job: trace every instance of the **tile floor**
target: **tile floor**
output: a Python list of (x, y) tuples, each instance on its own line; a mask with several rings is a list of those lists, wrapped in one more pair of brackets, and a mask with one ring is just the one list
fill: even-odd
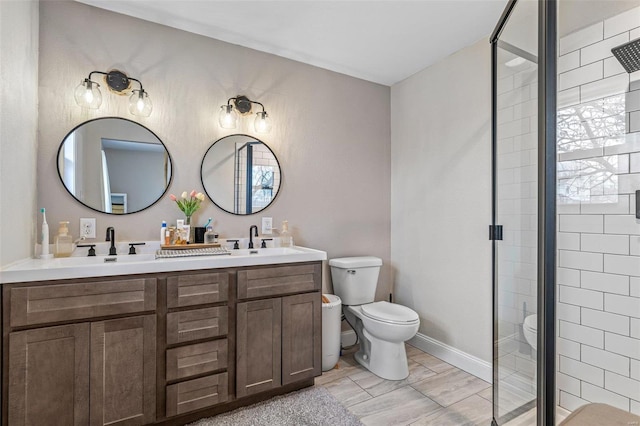
[(366, 425), (420, 425), (461, 426), (490, 425), (492, 414), (492, 392), (490, 384), (412, 346), (406, 345), (410, 373), (407, 379), (400, 381), (388, 381), (380, 378), (359, 365), (353, 357), (354, 350), (349, 351), (341, 357), (337, 368), (324, 373), (314, 381), (317, 386), (323, 386)]

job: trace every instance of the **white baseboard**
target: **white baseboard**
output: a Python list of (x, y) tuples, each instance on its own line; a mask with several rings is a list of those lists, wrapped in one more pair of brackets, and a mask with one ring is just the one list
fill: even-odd
[(443, 343), (421, 333), (417, 333), (415, 337), (409, 340), (408, 343), (438, 358), (487, 382), (492, 383), (493, 375), (492, 364), (467, 353)]
[[(408, 343), (454, 366), (492, 384), (492, 365), (489, 363), (474, 356), (438, 341), (421, 333), (417, 333), (416, 336), (407, 342)], [(349, 346), (355, 344), (356, 340), (356, 333), (352, 330), (348, 330), (341, 333), (341, 343), (343, 347)]]

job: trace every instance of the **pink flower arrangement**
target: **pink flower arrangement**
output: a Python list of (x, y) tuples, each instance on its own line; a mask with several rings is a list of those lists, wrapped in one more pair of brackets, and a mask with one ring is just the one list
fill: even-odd
[(196, 193), (193, 189), (189, 194), (185, 191), (181, 194), (181, 198), (179, 200), (174, 194), (170, 194), (169, 197), (172, 201), (175, 201), (178, 207), (187, 217), (191, 217), (199, 208), (201, 203), (205, 198), (204, 194), (200, 192)]

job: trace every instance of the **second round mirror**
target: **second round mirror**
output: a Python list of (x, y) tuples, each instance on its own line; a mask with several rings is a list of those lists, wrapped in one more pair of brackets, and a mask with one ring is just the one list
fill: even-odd
[(250, 136), (237, 134), (225, 137), (214, 142), (204, 155), (201, 167), (201, 178), (204, 190), (212, 201), (220, 208), (230, 213), (240, 215), (250, 215), (261, 211), (272, 203), (278, 192), (281, 180), (281, 172), (278, 160), (272, 150), (261, 141)]

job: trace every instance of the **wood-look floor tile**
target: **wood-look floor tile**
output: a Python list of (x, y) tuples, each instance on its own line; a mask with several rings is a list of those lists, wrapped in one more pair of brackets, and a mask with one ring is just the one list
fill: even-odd
[(489, 387), (490, 384), (470, 374), (458, 369), (452, 369), (412, 384), (410, 385), (445, 408)]
[(413, 356), (422, 354), (425, 353), (421, 350), (409, 344), (405, 343), (405, 349), (406, 353), (409, 358)]
[(411, 425), (418, 426), (429, 426), (433, 425), (444, 426), (469, 426), (486, 425), (490, 424), (492, 417), (492, 404), (485, 399), (477, 395), (473, 395), (448, 407), (437, 411), (430, 415), (423, 417)]
[(408, 363), (409, 371), (409, 375), (406, 379), (397, 381), (387, 380), (381, 378), (367, 370), (350, 374), (349, 377), (357, 384), (373, 396), (378, 396), (383, 394), (419, 381), (437, 374), (415, 361), (409, 360)]
[(341, 357), (338, 363), (337, 368), (324, 372), (323, 372), (321, 376), (315, 378), (315, 385), (323, 385), (338, 379), (349, 376), (351, 374), (357, 373), (363, 371), (367, 371), (365, 368), (359, 365), (354, 365), (350, 364), (348, 360), (344, 359)]
[(508, 413), (518, 409), (528, 404), (531, 404), (536, 398), (536, 396), (512, 386), (499, 386), (498, 389), (496, 402), (501, 413)]
[(523, 414), (515, 418), (504, 424), (506, 426), (536, 426), (536, 409), (534, 408)]
[(493, 398), (493, 389), (492, 387), (488, 387), (488, 388), (478, 393), (478, 395), (484, 398), (490, 402), (492, 402)]
[(356, 384), (348, 377), (344, 377), (342, 378), (323, 385), (332, 395), (346, 407), (363, 402), (373, 398), (365, 391)]
[(436, 373), (440, 373), (457, 368), (427, 353), (420, 351), (420, 353), (415, 354), (409, 357), (413, 360), (423, 365)]
[(438, 404), (426, 397), (422, 394), (409, 386), (404, 387), (349, 407), (348, 409), (355, 415), (360, 418), (361, 422), (366, 425), (377, 426), (407, 425), (441, 408)]

